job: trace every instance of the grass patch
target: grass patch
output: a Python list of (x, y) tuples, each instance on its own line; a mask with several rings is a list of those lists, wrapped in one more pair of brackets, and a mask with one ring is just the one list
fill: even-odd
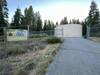
[[(55, 42), (59, 44), (55, 44), (53, 41), (53, 45), (51, 42), (51, 44), (47, 44), (47, 38), (44, 40), (41, 38), (43, 40), (42, 42), (40, 41), (35, 43), (37, 44), (33, 45), (32, 44), (32, 48), (33, 50), (26, 51), (31, 47), (28, 48), (26, 46), (25, 48), (20, 49), (22, 48), (10, 49), (12, 50), (6, 50), (9, 52), (6, 52), (10, 55), (15, 55), (10, 57), (9, 55), (9, 60), (6, 60), (9, 61), (9, 63), (11, 63), (13, 67), (13, 74), (9, 74), (12, 75), (44, 75), (47, 70), (48, 66), (53, 60), (54, 56), (55, 56), (60, 45), (61, 44), (57, 41)], [(0, 68), (1, 72), (4, 66), (1, 66)], [(34, 51), (34, 49), (36, 46), (36, 50)], [(52, 39), (56, 38), (57, 37), (53, 37)], [(59, 37), (60, 41), (61, 43), (61, 40)], [(27, 49), (24, 49), (26, 48), (27, 48)], [(46, 42), (43, 42), (44, 41)]]
[(27, 51), (22, 48), (15, 48), (17, 49), (13, 49), (7, 50), (7, 55), (14, 55), (23, 54), (27, 52)]
[(35, 62), (31, 62), (27, 63), (24, 69), (28, 71), (33, 70), (35, 68), (36, 64)]
[(30, 73), (28, 71), (24, 70), (20, 69), (22, 70), (17, 71), (14, 75), (28, 75)]
[(91, 39), (92, 41), (100, 43), (100, 37), (90, 37), (90, 41)]
[(43, 35), (39, 34), (36, 34), (32, 35), (28, 38), (41, 38), (48, 37), (48, 35), (46, 34), (41, 34)]

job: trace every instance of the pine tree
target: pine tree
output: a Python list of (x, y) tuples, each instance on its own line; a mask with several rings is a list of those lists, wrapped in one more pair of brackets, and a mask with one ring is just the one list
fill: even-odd
[(8, 20), (8, 14), (7, 1), (5, 0), (0, 0), (0, 27), (6, 27), (8, 23), (7, 18)]
[(51, 22), (51, 30), (54, 30), (55, 26), (53, 22)]
[(76, 24), (76, 20), (74, 19), (72, 19), (72, 24)]
[(80, 24), (80, 22), (78, 18), (76, 21), (76, 24)]
[(97, 8), (97, 4), (93, 1), (92, 0), (90, 8), (89, 15), (87, 19), (88, 25), (92, 27), (96, 25), (100, 22), (99, 19), (100, 16), (99, 11)]
[(63, 17), (65, 18), (61, 20), (60, 24), (63, 25), (68, 24), (68, 22), (67, 17)]
[[(0, 27), (7, 27), (8, 23), (8, 19), (7, 21), (8, 17), (8, 13), (7, 2), (6, 0), (0, 0)], [(3, 35), (3, 28), (0, 28), (0, 35)]]
[(37, 14), (36, 20), (37, 18), (36, 25), (37, 25), (36, 28), (37, 31), (41, 31), (42, 29), (42, 22), (41, 17), (39, 11)]
[(56, 22), (56, 26), (60, 23)]
[(43, 29), (44, 31), (47, 30), (47, 20), (44, 21), (44, 25)]
[(33, 20), (34, 16), (33, 18), (34, 14), (33, 7), (31, 6), (28, 7), (30, 8), (25, 8), (24, 13), (25, 20), (24, 20), (26, 25), (33, 25)]
[(28, 25), (32, 25), (33, 17), (33, 10), (32, 6), (30, 6), (27, 13), (28, 17), (27, 15), (28, 21)]
[(60, 23), (60, 25), (63, 25), (64, 22), (63, 18)]
[(70, 20), (69, 24), (72, 24), (72, 21)]
[(63, 24), (68, 24), (68, 22), (67, 17), (64, 17)]
[(15, 12), (15, 14), (13, 18), (13, 20), (11, 24), (12, 27), (15, 28), (20, 28), (22, 21), (22, 17), (23, 17), (20, 9), (18, 7)]
[(24, 13), (23, 22), (24, 20), (24, 25), (28, 25), (28, 12), (27, 14), (28, 10), (29, 9), (25, 8)]
[(52, 24), (51, 26), (51, 22), (52, 21), (48, 20), (48, 30), (51, 30)]

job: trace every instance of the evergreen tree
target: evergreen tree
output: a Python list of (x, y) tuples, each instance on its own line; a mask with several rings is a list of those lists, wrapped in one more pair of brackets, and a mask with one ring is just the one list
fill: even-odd
[(72, 24), (72, 21), (70, 20), (69, 24)]
[[(7, 27), (8, 23), (8, 19), (7, 21), (8, 17), (8, 13), (7, 2), (6, 0), (0, 0), (0, 27)], [(4, 34), (3, 33), (3, 28), (0, 28), (0, 35)]]
[(60, 23), (56, 22), (56, 26)]
[(80, 24), (80, 22), (78, 18), (76, 21), (76, 24)]
[(51, 26), (51, 22), (52, 21), (48, 20), (48, 30), (51, 30), (52, 24)]
[(25, 8), (24, 13), (23, 22), (24, 20), (23, 24), (24, 22), (24, 25), (28, 25), (28, 10), (29, 9)]
[(12, 20), (11, 26), (15, 28), (20, 28), (22, 21), (22, 17), (23, 17), (20, 9), (18, 7), (15, 12), (15, 14), (13, 18), (13, 22)]
[(60, 23), (60, 25), (63, 25), (64, 22), (63, 18)]
[(89, 15), (87, 19), (87, 21), (88, 25), (92, 27), (98, 24), (99, 22), (100, 24), (99, 16), (100, 18), (99, 10), (97, 8), (97, 4), (93, 1), (92, 0), (90, 8)]
[(44, 21), (44, 25), (43, 29), (44, 31), (48, 29), (47, 26), (47, 20)]
[(53, 22), (51, 22), (51, 30), (54, 30), (55, 26)]
[(27, 12), (28, 17), (27, 15), (28, 21), (28, 25), (32, 25), (33, 17), (33, 10), (32, 6), (30, 6)]
[(72, 19), (72, 24), (76, 24), (76, 20), (74, 19)]
[(68, 22), (67, 17), (64, 17), (64, 19), (62, 19), (60, 23), (61, 25), (68, 24)]
[(43, 29), (46, 30), (54, 30), (55, 27), (53, 22), (49, 20), (48, 21), (46, 20), (44, 21), (44, 25)]
[(26, 25), (33, 25), (33, 21), (34, 15), (33, 7), (31, 5), (28, 9), (26, 8), (25, 7), (24, 14), (24, 20)]
[(42, 29), (42, 22), (41, 17), (39, 12), (38, 11), (37, 17), (36, 26), (37, 24), (36, 28), (37, 26), (36, 30), (38, 31), (41, 31)]
[(6, 27), (8, 23), (7, 18), (8, 20), (8, 14), (7, 1), (5, 0), (0, 0), (0, 27)]
[(70, 24), (80, 24), (80, 23), (79, 19), (72, 19), (72, 22), (70, 19)]
[(63, 24), (68, 24), (68, 22), (67, 17), (64, 17)]

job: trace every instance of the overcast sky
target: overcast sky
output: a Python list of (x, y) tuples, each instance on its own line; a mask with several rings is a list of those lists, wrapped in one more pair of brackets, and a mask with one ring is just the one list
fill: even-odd
[[(90, 5), (92, 0), (6, 0), (8, 1), (9, 17), (9, 21), (11, 21), (12, 16), (13, 18), (14, 12), (17, 10), (15, 9), (19, 7), (22, 11), (23, 13), (23, 10), (27, 7), (31, 5), (33, 6), (34, 11), (39, 11), (43, 20), (48, 19), (49, 19), (55, 22), (58, 21), (59, 21), (65, 16), (69, 17), (68, 18), (68, 19), (72, 19), (74, 18), (78, 19), (79, 18), (80, 20), (84, 20), (87, 16), (90, 9)], [(95, 0), (98, 6), (99, 11), (100, 9), (100, 0)]]

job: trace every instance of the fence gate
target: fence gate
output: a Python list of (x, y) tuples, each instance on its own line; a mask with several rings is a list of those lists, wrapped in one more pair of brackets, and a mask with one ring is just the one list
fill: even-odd
[(63, 37), (63, 28), (58, 28), (60, 29), (55, 29), (55, 36), (58, 37)]
[(99, 26), (89, 27), (87, 25), (87, 38), (94, 37), (100, 37), (100, 27)]

